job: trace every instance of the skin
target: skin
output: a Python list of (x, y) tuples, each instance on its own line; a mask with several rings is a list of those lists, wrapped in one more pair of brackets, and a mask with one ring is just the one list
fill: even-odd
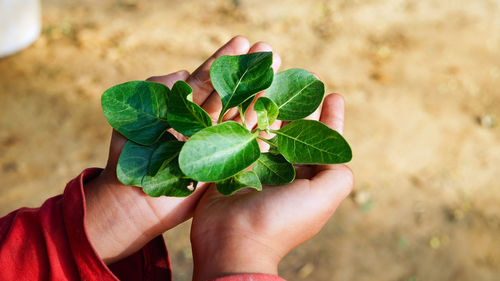
[[(87, 209), (85, 223), (89, 240), (100, 257), (108, 264), (115, 262), (137, 251), (155, 237), (172, 228), (192, 217), (196, 205), (207, 186), (206, 184), (199, 184), (198, 188), (191, 196), (184, 198), (175, 198), (167, 197), (153, 198), (144, 194), (140, 188), (122, 185), (116, 178), (116, 166), (122, 149), (127, 140), (117, 132), (113, 130), (108, 159), (106, 167), (100, 175), (85, 185), (86, 209)], [(240, 35), (233, 38), (218, 50), (191, 74), (186, 71), (181, 71), (163, 76), (152, 77), (146, 80), (162, 83), (170, 87), (178, 80), (184, 80), (194, 89), (194, 101), (201, 105), (213, 118), (217, 118), (221, 107), (220, 101), (210, 82), (209, 71), (212, 62), (218, 57), (224, 55), (236, 55), (245, 54), (249, 52), (270, 51), (271, 47), (265, 43), (259, 42), (251, 46), (248, 40)], [(273, 67), (276, 71), (280, 64), (279, 56), (275, 54)], [(232, 119), (238, 112), (228, 112), (225, 119)], [(257, 119), (249, 114), (248, 119)]]
[[(277, 268), (280, 261), (286, 254), (318, 233), (353, 188), (353, 176), (351, 170), (346, 165), (322, 165), (318, 166), (298, 166), (298, 178), (289, 185), (264, 187), (262, 192), (243, 190), (230, 197), (219, 194), (214, 185), (210, 186), (200, 200), (194, 213), (191, 235), (194, 263), (194, 273), (193, 280), (205, 280), (234, 274), (249, 273), (260, 273), (277, 274)], [(320, 122), (342, 133), (344, 110), (344, 103), (342, 97), (332, 93), (326, 98), (318, 115)]]
[[(108, 264), (115, 262), (138, 250), (155, 237), (194, 216), (191, 231), (194, 265), (193, 280), (202, 280), (240, 273), (262, 273), (277, 274), (277, 266), (282, 257), (298, 245), (313, 237), (324, 225), (351, 190), (353, 182), (352, 172), (345, 165), (297, 166), (297, 179), (292, 183), (284, 186), (264, 187), (263, 191), (242, 190), (231, 197), (219, 195), (214, 185), (201, 183), (192, 195), (185, 198), (149, 197), (142, 192), (140, 188), (123, 186), (116, 178), (116, 164), (126, 139), (117, 132), (113, 132), (107, 166), (99, 176), (85, 185), (87, 214), (85, 220), (88, 238), (101, 258)], [(185, 80), (194, 90), (194, 101), (202, 106), (215, 121), (222, 105), (210, 82), (209, 75), (210, 64), (219, 56), (244, 54), (250, 52), (271, 51), (271, 46), (261, 42), (251, 46), (246, 38), (237, 36), (227, 43), (191, 74), (182, 71), (163, 76), (152, 77), (147, 80), (162, 83), (170, 87), (178, 80)], [(344, 111), (344, 103), (341, 96), (332, 93), (325, 100), (321, 108), (308, 118), (318, 120), (342, 133)], [(251, 130), (256, 124), (256, 116), (252, 105), (245, 116), (247, 127)], [(230, 110), (223, 120), (233, 119), (239, 121), (238, 110)], [(279, 56), (273, 55), (273, 68), (276, 72), (281, 62)], [(278, 121), (271, 127), (280, 128), (283, 124)], [(260, 144), (265, 149), (267, 144)]]

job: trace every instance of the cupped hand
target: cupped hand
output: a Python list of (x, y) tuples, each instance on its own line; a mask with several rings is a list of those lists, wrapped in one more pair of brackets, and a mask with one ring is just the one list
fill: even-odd
[[(99, 255), (107, 264), (117, 261), (140, 249), (153, 238), (190, 218), (199, 199), (207, 185), (199, 184), (197, 190), (191, 195), (185, 198), (161, 197), (155, 198), (145, 195), (140, 188), (123, 186), (116, 178), (116, 167), (121, 151), (127, 140), (117, 132), (113, 131), (107, 165), (100, 175), (85, 185), (86, 205), (87, 210), (85, 223), (89, 239)], [(165, 84), (171, 88), (174, 83), (179, 80), (185, 80), (193, 89), (194, 101), (202, 106), (214, 120), (221, 109), (221, 102), (210, 81), (209, 70), (212, 63), (217, 57), (224, 55), (237, 55), (260, 51), (270, 51), (270, 47), (264, 43), (256, 43), (251, 48), (247, 39), (238, 35), (223, 46), (191, 74), (186, 71), (180, 71), (168, 75), (152, 77), (147, 80)], [(236, 114), (232, 111), (226, 114), (226, 118), (234, 118)], [(280, 63), (279, 57), (275, 54), (275, 70)]]
[[(351, 170), (346, 165), (323, 165), (319, 166), (305, 166), (297, 167), (297, 179), (290, 184), (281, 186), (267, 186), (260, 192), (249, 189), (242, 190), (231, 196), (224, 196), (218, 193), (214, 185), (209, 186), (195, 209), (191, 231), (194, 263), (194, 280), (205, 280), (238, 273), (261, 273), (276, 274), (278, 264), (282, 257), (294, 248), (317, 234), (352, 189), (353, 177)], [(317, 119), (333, 129), (342, 132), (344, 113), (344, 103), (342, 97), (334, 93), (326, 97), (321, 108), (309, 118)]]

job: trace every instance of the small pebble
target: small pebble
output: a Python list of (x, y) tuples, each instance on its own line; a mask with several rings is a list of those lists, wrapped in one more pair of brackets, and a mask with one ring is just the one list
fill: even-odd
[(2, 141), (2, 145), (6, 146), (7, 147), (11, 147), (19, 144), (23, 141), (22, 140), (19, 136), (13, 135), (10, 136), (6, 138), (6, 139)]
[(488, 128), (492, 128), (496, 126), (497, 125), (497, 121), (496, 118), (490, 115), (484, 115), (478, 118), (478, 120), (479, 124), (483, 127)]
[(431, 237), (431, 238), (429, 242), (430, 247), (433, 249), (438, 249), (441, 245), (441, 241), (439, 237), (435, 236)]
[(3, 172), (7, 172), (5, 173), (11, 172), (15, 172), (17, 170), (18, 166), (16, 162), (7, 162), (9, 163), (5, 163), (2, 167)]
[(356, 204), (361, 205), (365, 204), (370, 201), (371, 201), (371, 193), (366, 190), (361, 190), (356, 192), (355, 191), (354, 200), (356, 203)]
[(360, 208), (362, 212), (366, 213), (370, 211), (374, 205), (375, 201), (374, 201), (370, 192), (366, 190), (361, 190), (354, 193), (354, 198), (353, 198), (355, 202)]
[(299, 270), (298, 274), (300, 278), (307, 278), (314, 270), (314, 265), (310, 263), (306, 263), (306, 264), (302, 266)]

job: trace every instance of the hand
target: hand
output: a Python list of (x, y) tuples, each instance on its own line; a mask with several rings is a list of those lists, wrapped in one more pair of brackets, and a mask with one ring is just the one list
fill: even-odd
[[(116, 178), (116, 166), (122, 149), (127, 140), (117, 132), (113, 131), (107, 165), (103, 172), (96, 178), (85, 185), (86, 205), (87, 210), (86, 223), (87, 234), (96, 251), (107, 265), (130, 255), (141, 248), (153, 238), (183, 222), (191, 217), (195, 206), (207, 185), (199, 184), (197, 189), (191, 196), (184, 198), (163, 197), (153, 198), (144, 194), (140, 188), (123, 186)], [(271, 49), (267, 44), (257, 43), (251, 47), (247, 39), (239, 36), (232, 39), (222, 47), (190, 75), (187, 71), (182, 71), (163, 76), (152, 77), (147, 80), (165, 84), (170, 88), (177, 80), (185, 80), (193, 89), (195, 102), (201, 105), (214, 119), (220, 110), (221, 102), (210, 81), (209, 70), (212, 63), (216, 58), (222, 55), (236, 55)], [(229, 112), (225, 118), (233, 118), (237, 112)], [(279, 65), (279, 57), (275, 57), (278, 65)]]
[[(277, 274), (278, 264), (284, 255), (300, 244), (317, 234), (352, 189), (353, 177), (351, 170), (346, 165), (323, 165), (319, 166), (300, 166), (297, 172), (298, 178), (293, 183), (282, 186), (267, 186), (260, 192), (249, 189), (242, 190), (232, 196), (227, 197), (218, 193), (214, 185), (210, 186), (200, 200), (194, 214), (191, 232), (191, 241), (193, 249), (194, 267), (193, 280), (205, 280), (240, 273), (260, 273)], [(325, 99), (321, 109), (313, 114), (311, 118), (319, 120), (337, 131), (342, 132), (344, 112), (344, 103), (342, 97), (332, 93)]]

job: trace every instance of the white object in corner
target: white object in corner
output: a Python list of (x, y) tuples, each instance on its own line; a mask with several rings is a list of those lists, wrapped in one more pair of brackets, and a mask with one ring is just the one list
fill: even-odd
[(6, 56), (12, 54), (25, 48), (32, 44), (36, 40), (40, 34), (41, 26), (41, 19), (40, 4), (39, 0), (0, 0), (0, 57)]

